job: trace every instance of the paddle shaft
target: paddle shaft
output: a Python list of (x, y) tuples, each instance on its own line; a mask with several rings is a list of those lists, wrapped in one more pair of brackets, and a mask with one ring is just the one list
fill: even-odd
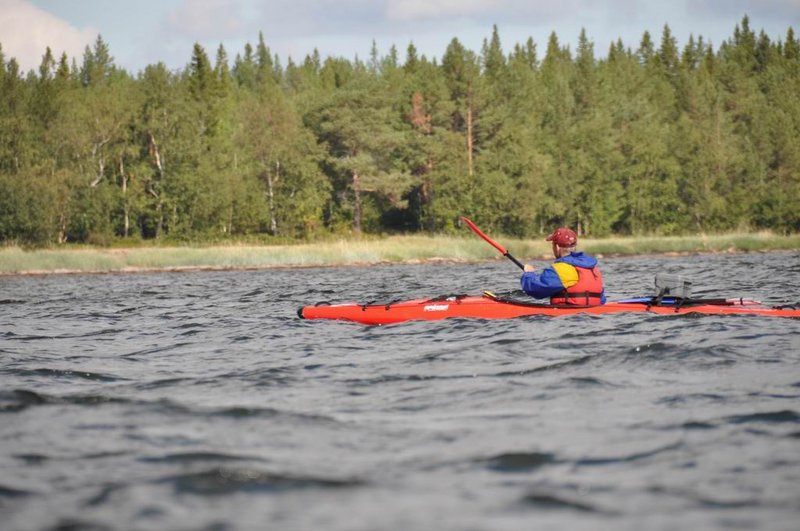
[(507, 249), (487, 236), (482, 230), (475, 225), (472, 221), (465, 217), (461, 217), (461, 220), (477, 235), (483, 239), (501, 253), (505, 257), (509, 259), (521, 269), (524, 270), (524, 265), (520, 262), (512, 255), (508, 251)]

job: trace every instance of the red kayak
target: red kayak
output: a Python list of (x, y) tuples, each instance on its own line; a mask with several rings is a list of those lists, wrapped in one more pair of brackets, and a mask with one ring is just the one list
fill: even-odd
[(505, 319), (531, 315), (560, 316), (579, 314), (645, 313), (671, 315), (696, 314), (729, 315), (751, 315), (800, 318), (800, 306), (766, 307), (757, 302), (743, 299), (713, 299), (659, 300), (649, 297), (610, 302), (600, 306), (583, 307), (579, 306), (556, 306), (515, 299), (498, 297), (486, 292), (483, 296), (456, 295), (378, 304), (374, 303), (364, 304), (353, 303), (337, 304), (325, 303), (299, 308), (298, 316), (305, 319), (330, 319), (351, 321), (371, 325), (389, 324), (415, 320), (438, 320), (450, 318)]

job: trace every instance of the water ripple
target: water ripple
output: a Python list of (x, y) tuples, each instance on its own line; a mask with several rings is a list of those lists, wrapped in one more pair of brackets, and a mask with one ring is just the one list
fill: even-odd
[(504, 472), (529, 472), (546, 465), (558, 462), (556, 456), (550, 453), (530, 452), (520, 452), (516, 453), (505, 453), (485, 459), (488, 468), (495, 471)]
[(591, 513), (611, 515), (616, 514), (616, 512), (602, 509), (592, 504), (582, 500), (548, 492), (541, 492), (535, 491), (527, 494), (520, 499), (519, 503), (523, 506), (542, 511), (575, 511), (581, 513)]
[(642, 452), (637, 452), (626, 455), (611, 457), (603, 457), (581, 458), (576, 460), (575, 464), (581, 466), (594, 466), (616, 464), (640, 461), (648, 459), (661, 454), (675, 451), (683, 447), (683, 443), (678, 442), (673, 444)]
[(4, 373), (16, 376), (26, 377), (27, 376), (41, 376), (49, 378), (80, 379), (102, 382), (110, 382), (123, 381), (128, 379), (113, 375), (66, 369), (37, 368), (35, 369), (10, 369), (0, 370), (0, 373)]
[(753, 413), (753, 414), (736, 415), (728, 417), (724, 420), (732, 424), (763, 423), (800, 423), (800, 413), (793, 410), (780, 410), (778, 411)]
[(240, 492), (264, 492), (277, 493), (294, 490), (319, 489), (337, 489), (357, 487), (365, 485), (363, 481), (352, 479), (334, 479), (319, 477), (308, 477), (269, 473), (255, 469), (240, 469), (219, 467), (203, 471), (164, 477), (156, 482), (172, 485), (177, 493), (183, 493), (212, 496), (228, 495)]

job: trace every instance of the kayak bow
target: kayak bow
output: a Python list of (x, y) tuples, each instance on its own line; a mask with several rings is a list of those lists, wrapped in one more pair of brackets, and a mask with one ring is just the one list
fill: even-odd
[(378, 304), (373, 303), (365, 304), (352, 303), (336, 304), (323, 303), (313, 306), (305, 306), (298, 310), (299, 317), (306, 319), (331, 319), (351, 321), (371, 325), (389, 324), (415, 320), (438, 320), (451, 318), (503, 319), (534, 315), (540, 315), (553, 317), (579, 314), (650, 313), (669, 315), (679, 314), (752, 315), (800, 318), (800, 310), (797, 306), (767, 307), (745, 299), (704, 299), (668, 300), (653, 304), (655, 298), (647, 297), (609, 302), (604, 305), (587, 307), (577, 306), (557, 306), (494, 296), (487, 292), (483, 296), (455, 295)]

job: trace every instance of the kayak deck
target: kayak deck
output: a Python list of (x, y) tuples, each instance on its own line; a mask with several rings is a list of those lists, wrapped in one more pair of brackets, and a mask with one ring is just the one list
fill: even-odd
[(415, 320), (438, 320), (451, 318), (504, 319), (533, 315), (560, 316), (579, 314), (648, 313), (671, 315), (695, 314), (732, 315), (753, 315), (800, 318), (800, 310), (797, 306), (777, 307), (765, 307), (756, 302), (740, 299), (691, 300), (654, 304), (652, 298), (645, 298), (610, 302), (599, 306), (558, 306), (498, 297), (488, 294), (480, 296), (456, 295), (392, 302), (383, 304), (367, 303), (321, 304), (303, 307), (298, 310), (299, 317), (306, 319), (331, 319), (351, 321), (371, 325), (389, 324)]

